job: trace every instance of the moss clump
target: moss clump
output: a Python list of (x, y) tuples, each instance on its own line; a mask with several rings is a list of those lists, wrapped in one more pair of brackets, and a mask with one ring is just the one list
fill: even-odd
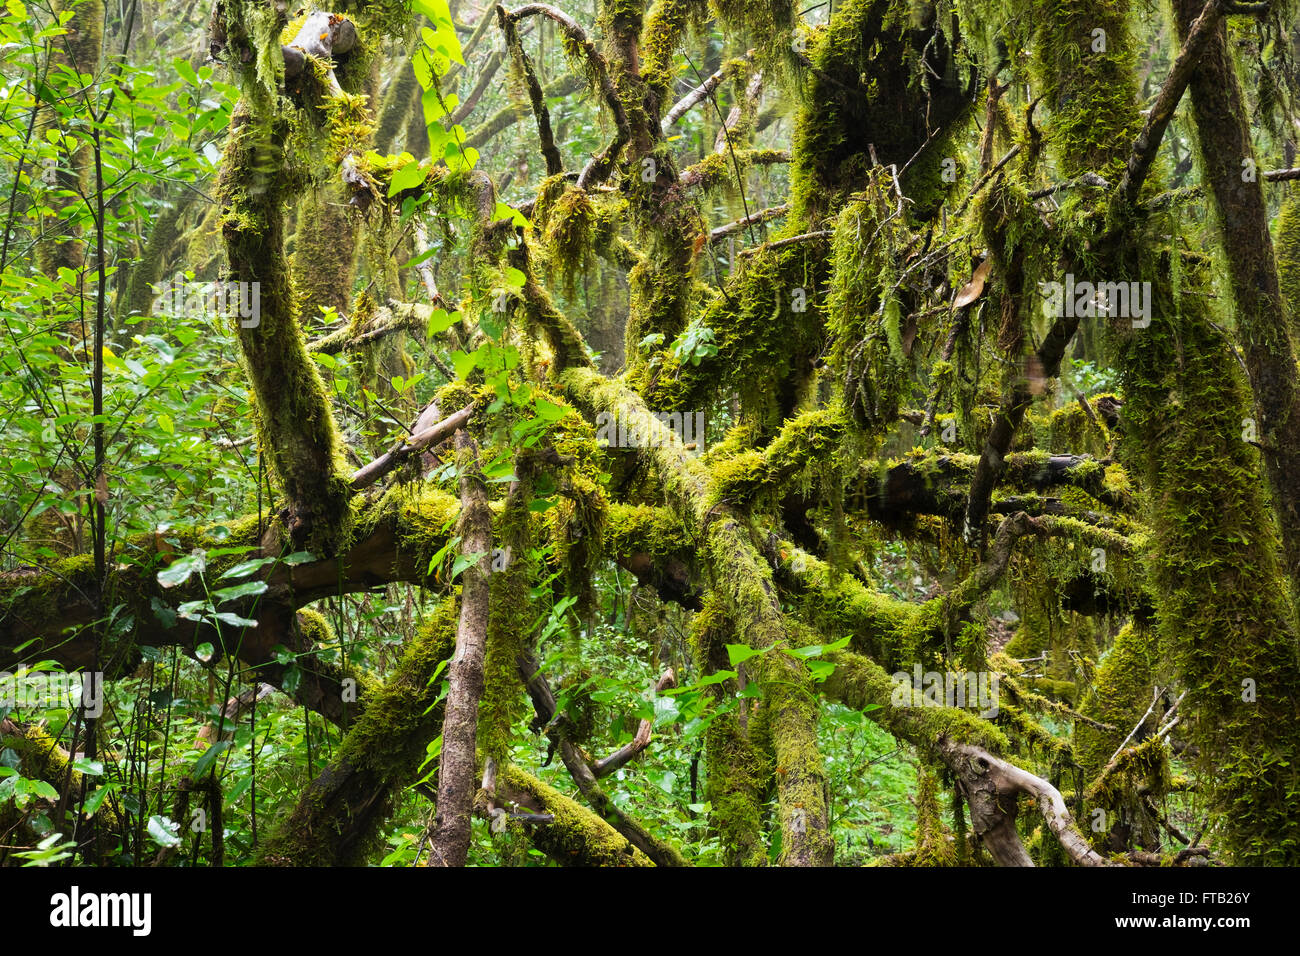
[(642, 867), (654, 865), (646, 856), (600, 817), (514, 765), (507, 765), (498, 771), (498, 786), (530, 796), (541, 808), (540, 812), (554, 816), (554, 823), (529, 827), (529, 836), (534, 845), (561, 866), (585, 866)]
[(807, 493), (817, 484), (827, 497), (833, 497), (839, 490), (836, 469), (831, 466), (841, 452), (847, 426), (838, 410), (820, 409), (804, 413), (786, 421), (780, 432), (762, 452), (751, 449), (726, 457), (718, 457), (709, 462), (713, 483), (710, 493), (716, 501), (727, 500), (734, 503), (753, 503), (761, 497), (772, 497), (769, 506), (774, 506), (776, 496), (795, 491)]
[(641, 39), (642, 63), (642, 79), (660, 100), (658, 112), (662, 113), (675, 76), (674, 57), (689, 27), (704, 23), (708, 12), (706, 0), (655, 0), (644, 23)]
[(565, 290), (571, 297), (574, 293), (576, 280), (588, 270), (591, 263), (594, 233), (597, 217), (596, 208), (586, 192), (575, 187), (566, 189), (548, 208), (543, 234), (548, 264), (562, 278)]
[(1111, 449), (1114, 437), (1103, 416), (1100, 406), (1115, 400), (1115, 396), (1107, 394), (1093, 397), (1087, 400), (1094, 413), (1090, 416), (1079, 403), (1075, 402), (1051, 413), (1048, 419), (1048, 432), (1047, 445), (1049, 452), (1061, 454), (1089, 454), (1100, 457), (1106, 457)]
[(794, 0), (768, 0), (762, 3), (754, 3), (747, 0), (709, 0), (709, 5), (717, 19), (731, 32), (756, 48), (759, 63), (766, 69), (781, 71), (789, 69), (792, 64), (792, 52), (798, 13)]
[(1132, 143), (1142, 124), (1137, 111), (1136, 50), (1128, 22), (1130, 5), (1124, 0), (1015, 0), (1017, 10), (1036, 25), (1033, 68), (1039, 89), (1046, 93), (1050, 117), (1046, 132), (1062, 176), (1069, 179), (1090, 171), (1113, 183), (1118, 182), (1128, 153), (1125, 144)]

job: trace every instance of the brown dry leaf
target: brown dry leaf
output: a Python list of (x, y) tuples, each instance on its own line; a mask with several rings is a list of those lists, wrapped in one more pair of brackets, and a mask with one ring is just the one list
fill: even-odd
[(108, 501), (108, 489), (106, 473), (101, 471), (98, 476), (95, 489), (95, 500), (102, 505), (106, 505)]
[(165, 539), (161, 530), (155, 530), (154, 535), (154, 541), (156, 552), (162, 555), (169, 555), (175, 553), (175, 548)]
[(991, 259), (985, 259), (975, 270), (971, 279), (959, 292), (953, 304), (953, 308), (962, 308), (976, 301), (982, 293), (991, 267)]

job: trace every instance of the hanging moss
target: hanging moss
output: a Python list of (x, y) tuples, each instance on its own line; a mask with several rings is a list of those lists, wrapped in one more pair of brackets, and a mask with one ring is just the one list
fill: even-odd
[(660, 100), (658, 112), (662, 113), (676, 73), (674, 59), (689, 27), (701, 25), (706, 19), (708, 10), (706, 0), (655, 0), (645, 19), (641, 39), (642, 63), (642, 78)]
[(921, 771), (917, 776), (916, 813), (916, 850), (911, 862), (915, 866), (958, 866), (956, 843), (943, 825), (938, 799), (938, 782), (933, 772)]
[(956, 151), (951, 143), (969, 109), (974, 79), (961, 77), (951, 29), (929, 4), (913, 4), (908, 0), (847, 0), (836, 4), (829, 26), (816, 37), (808, 53), (814, 67), (796, 130), (791, 171), (792, 219), (802, 229), (818, 228), (836, 213), (847, 195), (861, 186), (872, 163), (869, 147), (874, 146), (880, 164), (908, 167), (902, 177), (903, 190), (914, 202), (911, 215), (924, 220), (936, 214), (948, 184), (942, 180), (942, 160)]
[(725, 295), (704, 309), (698, 324), (713, 331), (717, 356), (703, 359), (698, 366), (667, 360), (657, 377), (660, 383), (677, 378), (679, 387), (674, 404), (665, 404), (660, 396), (668, 394), (666, 387), (654, 391), (656, 407), (674, 410), (704, 407), (718, 396), (734, 392), (740, 395), (744, 412), (755, 417), (770, 432), (777, 422), (793, 413), (813, 368), (812, 358), (820, 346), (825, 312), (822, 291), (828, 276), (822, 243), (810, 242), (775, 249), (765, 248), (741, 260), (727, 284)]
[(549, 265), (560, 277), (567, 295), (574, 296), (577, 279), (590, 271), (597, 215), (595, 206), (586, 191), (573, 187), (567, 189), (547, 207), (543, 234)]
[(794, 0), (768, 0), (762, 3), (752, 3), (747, 0), (708, 0), (714, 14), (727, 30), (755, 47), (758, 54), (758, 61), (764, 69), (782, 71), (790, 68), (797, 20), (797, 8)]

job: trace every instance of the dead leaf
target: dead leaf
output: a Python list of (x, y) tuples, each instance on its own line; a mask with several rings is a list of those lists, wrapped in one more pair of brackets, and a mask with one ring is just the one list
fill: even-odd
[(95, 496), (95, 500), (102, 505), (106, 505), (108, 501), (108, 489), (106, 473), (101, 470), (96, 481)]
[(959, 292), (953, 303), (953, 309), (961, 308), (969, 305), (978, 299), (982, 294), (991, 266), (991, 259), (985, 259), (975, 270), (971, 279)]

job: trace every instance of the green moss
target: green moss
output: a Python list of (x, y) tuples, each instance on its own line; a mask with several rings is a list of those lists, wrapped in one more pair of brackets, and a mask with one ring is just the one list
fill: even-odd
[(541, 807), (541, 812), (554, 816), (554, 823), (530, 827), (529, 836), (534, 845), (561, 866), (586, 866), (641, 867), (653, 865), (648, 858), (595, 813), (582, 807), (553, 788), (514, 765), (508, 765), (499, 769), (498, 780), (500, 785), (528, 795)]
[(596, 207), (586, 192), (575, 187), (566, 189), (546, 207), (545, 220), (537, 224), (543, 228), (543, 240), (546, 249), (548, 265), (563, 281), (565, 290), (571, 297), (574, 293), (576, 280), (587, 272), (591, 265), (597, 216)]
[[(736, 866), (764, 866), (767, 859), (762, 837), (764, 805), (773, 770), (772, 763), (750, 737), (747, 724), (735, 708), (714, 717), (707, 728), (705, 741), (706, 771), (705, 793), (710, 805), (709, 822), (725, 852), (728, 864)], [(691, 637), (698, 668), (706, 674), (729, 668), (724, 645), (729, 642), (734, 627), (716, 598), (707, 598), (703, 607), (692, 620)], [(735, 679), (711, 686), (706, 691), (720, 704), (738, 691)]]
[(746, 0), (709, 0), (709, 4), (715, 16), (729, 32), (756, 49), (759, 63), (766, 69), (780, 72), (790, 68), (791, 54), (798, 14), (794, 0), (769, 0), (763, 3), (753, 3)]
[[(531, 649), (533, 628), (537, 612), (529, 593), (537, 575), (532, 553), (536, 540), (536, 530), (528, 506), (533, 496), (532, 481), (521, 475), (521, 480), (510, 494), (503, 509), (493, 539), (500, 549), (493, 555), (487, 640), (484, 664), (484, 687), (479, 706), (477, 730), (479, 745), (485, 755), (503, 763), (509, 759), (513, 749), (514, 728), (526, 712), (524, 687), (519, 672), (518, 660), (524, 651)], [(504, 561), (504, 567), (497, 567), (498, 556)]]
[[(868, 717), (898, 738), (906, 741), (937, 760), (935, 745), (941, 739), (977, 745), (996, 753), (1010, 752), (1011, 744), (1004, 731), (969, 711), (953, 707), (929, 706), (923, 698), (921, 689), (895, 683), (885, 669), (859, 654), (839, 650), (825, 657), (835, 664), (835, 669), (820, 687), (826, 696), (857, 710), (865, 710)], [(896, 693), (911, 697), (901, 706), (894, 704)]]
[[(816, 485), (827, 498), (839, 491), (838, 473), (833, 464), (843, 450), (846, 427), (842, 416), (837, 410), (820, 409), (802, 414), (785, 422), (777, 436), (763, 451), (746, 450), (730, 456), (711, 459), (709, 468), (713, 482), (710, 494), (718, 501), (725, 499), (734, 503), (751, 503), (760, 495), (783, 495), (794, 489), (807, 493)], [(857, 457), (851, 453), (843, 453), (846, 458)]]
[(306, 351), (302, 330), (296, 320), (283, 252), (283, 204), (293, 187), (292, 177), (281, 168), (284, 158), (278, 138), (283, 136), (282, 120), (276, 116), (272, 99), (254, 85), (235, 109), (216, 191), (222, 210), (222, 229), (234, 279), (260, 283), (260, 311), (255, 324), (236, 323), (244, 366), (253, 387), (260, 444), (266, 450), (290, 504), (290, 535), (322, 554), (332, 554), (345, 547), (352, 513), (348, 505), (347, 467), (342, 443), (318, 369)]
[[(1277, 531), (1258, 476), (1260, 467), (1254, 450), (1240, 436), (1247, 405), (1226, 345), (1198, 310), (1199, 300), (1189, 297), (1181, 302), (1182, 322), (1159, 319), (1126, 342), (1125, 424), (1134, 438), (1133, 465), (1153, 493), (1151, 569), (1163, 644), (1172, 654), (1189, 694), (1186, 704), (1198, 715), (1192, 737), (1201, 747), (1213, 804), (1225, 822), (1225, 839), (1237, 860), (1280, 863), (1300, 859), (1300, 825), (1287, 807), (1300, 784), (1300, 715), (1287, 689), (1300, 684), (1295, 652), (1296, 624), (1277, 557)], [(1158, 300), (1154, 314), (1169, 316), (1174, 309)]]
[(707, 16), (706, 0), (655, 0), (644, 23), (641, 40), (642, 62), (642, 79), (659, 98), (661, 114), (675, 76), (674, 57), (689, 27), (702, 24)]
[(740, 261), (728, 281), (726, 295), (706, 306), (698, 324), (713, 330), (718, 354), (696, 366), (665, 363), (660, 382), (672, 375), (681, 381), (680, 404), (666, 405), (656, 396), (656, 406), (671, 410), (702, 407), (714, 399), (733, 392), (740, 395), (744, 412), (760, 421), (770, 433), (778, 421), (792, 414), (812, 372), (812, 357), (821, 346), (824, 309), (822, 290), (828, 278), (823, 245), (814, 241), (776, 249), (764, 248)]
[(691, 553), (691, 547), (684, 528), (675, 514), (669, 509), (647, 505), (631, 505), (612, 503), (609, 508), (607, 521), (604, 530), (604, 553), (623, 556), (638, 554), (648, 554), (656, 571), (663, 572), (669, 563)]
[(1063, 178), (1072, 178), (1086, 172), (1096, 173), (1114, 184), (1119, 181), (1127, 155), (1127, 144), (1132, 143), (1142, 123), (1137, 111), (1136, 48), (1128, 22), (1130, 5), (1123, 0), (1017, 0), (1017, 10), (1036, 24), (1033, 65), (1038, 88), (1045, 93), (1050, 116), (1046, 131)]
[(918, 774), (916, 799), (916, 851), (912, 860), (913, 866), (958, 866), (956, 845), (943, 825), (938, 799), (938, 782), (936, 776), (927, 770)]
[(1051, 413), (1048, 420), (1048, 449), (1053, 453), (1078, 455), (1085, 454), (1104, 457), (1109, 453), (1113, 437), (1098, 409), (1099, 402), (1104, 399), (1115, 399), (1112, 394), (1093, 396), (1088, 400), (1095, 412), (1090, 417), (1077, 402), (1068, 405)]
[(1282, 296), (1287, 305), (1293, 334), (1300, 335), (1300, 189), (1293, 186), (1289, 191), (1276, 220), (1275, 235), (1275, 246)]
[[(941, 179), (942, 160), (954, 152), (948, 138), (957, 134), (969, 111), (970, 97), (965, 93), (952, 37), (931, 7), (900, 0), (849, 0), (836, 4), (829, 26), (815, 37), (809, 53), (814, 68), (796, 128), (791, 172), (793, 220), (802, 229), (815, 229), (834, 215), (850, 193), (861, 187), (872, 164), (869, 147), (874, 147), (880, 164), (908, 167), (903, 176), (903, 191), (914, 200), (913, 216), (924, 219), (935, 215), (947, 184)], [(942, 133), (927, 142), (927, 126)], [(927, 123), (916, 123), (917, 116), (927, 116)]]

